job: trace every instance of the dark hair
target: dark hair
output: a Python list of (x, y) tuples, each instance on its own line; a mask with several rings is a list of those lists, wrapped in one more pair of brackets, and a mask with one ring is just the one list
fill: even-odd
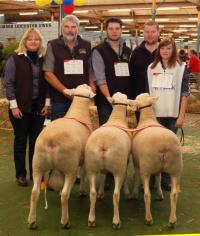
[(190, 53), (193, 55), (196, 55), (197, 57), (197, 51), (194, 49), (190, 49)]
[(118, 23), (122, 29), (122, 24), (123, 24), (121, 20), (119, 18), (115, 17), (112, 17), (108, 18), (105, 22), (105, 27), (107, 30), (109, 23)]
[(162, 60), (160, 53), (160, 51), (161, 47), (170, 45), (171, 43), (172, 47), (172, 54), (170, 58), (169, 59), (168, 64), (169, 68), (174, 67), (176, 64), (177, 61), (180, 65), (180, 60), (179, 62), (176, 46), (175, 41), (171, 38), (164, 38), (164, 39), (160, 41), (157, 51), (155, 58), (155, 59), (152, 64), (151, 67), (151, 69), (155, 68), (158, 63), (163, 61)]

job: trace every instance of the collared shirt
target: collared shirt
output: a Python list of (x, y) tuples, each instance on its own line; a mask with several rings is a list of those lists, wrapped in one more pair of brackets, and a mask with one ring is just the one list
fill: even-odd
[[(94, 79), (95, 83), (99, 86), (99, 85), (106, 84), (105, 66), (103, 59), (101, 55), (98, 51), (99, 50), (94, 49), (92, 53), (92, 66), (94, 73)], [(119, 44), (119, 56), (121, 55), (123, 51), (123, 47), (125, 40), (121, 38)], [(111, 46), (109, 39), (106, 39), (106, 42)]]

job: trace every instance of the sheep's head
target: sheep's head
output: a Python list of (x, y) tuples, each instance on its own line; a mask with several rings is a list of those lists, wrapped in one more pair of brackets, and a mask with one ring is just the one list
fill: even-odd
[(91, 87), (86, 84), (83, 84), (78, 86), (74, 89), (66, 89), (65, 88), (64, 93), (70, 96), (81, 96), (91, 98), (93, 98), (96, 94), (92, 92), (92, 91)]
[(154, 97), (147, 93), (143, 93), (139, 95), (136, 97), (136, 100), (138, 108), (151, 105), (156, 103), (158, 99), (158, 97)]
[(135, 100), (130, 100), (126, 97), (128, 96), (119, 92), (118, 92), (116, 93), (111, 97), (107, 97), (107, 100), (113, 105), (118, 104), (130, 106), (135, 107), (137, 103), (136, 102)]

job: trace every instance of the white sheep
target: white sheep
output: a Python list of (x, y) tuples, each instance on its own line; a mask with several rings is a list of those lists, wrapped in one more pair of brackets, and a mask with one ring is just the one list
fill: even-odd
[(91, 100), (95, 95), (87, 85), (80, 85), (75, 89), (71, 89), (64, 91), (69, 95), (74, 97), (70, 108), (65, 116), (52, 122), (47, 126), (43, 130), (37, 138), (33, 160), (33, 179), (34, 183), (31, 196), (30, 209), (28, 220), (30, 229), (37, 228), (36, 221), (36, 208), (39, 197), (41, 180), (46, 171), (51, 170), (57, 170), (63, 173), (65, 177), (64, 185), (62, 189), (61, 196), (62, 213), (61, 222), (63, 228), (69, 228), (68, 199), (69, 199), (71, 190), (75, 180), (78, 167), (83, 160), (85, 144), (92, 130), (91, 120), (89, 114), (89, 107)]
[(136, 185), (134, 186), (133, 193), (134, 197), (138, 198), (138, 191), (139, 187), (138, 183), (138, 174), (139, 172), (143, 183), (144, 190), (145, 212), (145, 219), (147, 224), (151, 225), (153, 222), (153, 220), (150, 208), (151, 198), (151, 194), (149, 188), (149, 180), (151, 175), (154, 174), (156, 175), (157, 192), (159, 200), (163, 199), (163, 194), (161, 189), (160, 178), (160, 172), (166, 172), (170, 174), (171, 178), (171, 184), (170, 203), (171, 207), (169, 219), (169, 227), (174, 227), (176, 222), (176, 207), (181, 174), (183, 165), (182, 161), (182, 157), (181, 146), (179, 141), (176, 135), (170, 130), (160, 126), (156, 119), (152, 106), (157, 100), (157, 98), (153, 97), (146, 93), (136, 96), (136, 101), (138, 106), (140, 110), (140, 119), (137, 128), (142, 130), (135, 133), (133, 137), (132, 148), (133, 160), (135, 168), (136, 174)]
[[(112, 173), (114, 177), (115, 184), (113, 196), (114, 213), (113, 220), (113, 228), (120, 228), (121, 224), (119, 214), (119, 208), (120, 190), (126, 175), (127, 166), (128, 162), (128, 158), (131, 150), (131, 135), (122, 129), (128, 127), (126, 117), (127, 105), (131, 102), (127, 98), (127, 96), (120, 93), (115, 93), (110, 100), (113, 106), (113, 110), (110, 116), (108, 121), (101, 127), (97, 129), (92, 133), (87, 142), (85, 150), (85, 167), (89, 182), (90, 186), (90, 210), (88, 220), (88, 226), (93, 227), (96, 225), (95, 216), (95, 207), (97, 194), (96, 191), (96, 177), (98, 173), (108, 171)], [(102, 194), (101, 192), (98, 194)]]

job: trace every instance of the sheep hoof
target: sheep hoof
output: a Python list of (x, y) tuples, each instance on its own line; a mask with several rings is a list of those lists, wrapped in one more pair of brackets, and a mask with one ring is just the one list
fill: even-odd
[(120, 222), (118, 223), (112, 223), (112, 228), (115, 229), (120, 229), (121, 227), (121, 223)]
[(34, 223), (29, 224), (29, 229), (34, 230), (36, 230), (38, 227), (36, 223), (37, 222), (32, 222)]
[(153, 220), (145, 220), (145, 224), (149, 226), (153, 225)]
[(176, 225), (176, 222), (169, 222), (168, 224), (168, 228), (174, 229)]
[(163, 201), (164, 199), (164, 197), (162, 196), (157, 196), (155, 200), (156, 201)]
[(96, 221), (88, 221), (88, 227), (96, 227)]
[(97, 199), (101, 200), (104, 199), (104, 193), (100, 193), (97, 195)]
[(79, 193), (79, 197), (83, 198), (87, 197), (87, 193), (84, 191), (83, 191)]
[(70, 227), (70, 223), (68, 221), (66, 224), (62, 224), (62, 229), (69, 229)]

